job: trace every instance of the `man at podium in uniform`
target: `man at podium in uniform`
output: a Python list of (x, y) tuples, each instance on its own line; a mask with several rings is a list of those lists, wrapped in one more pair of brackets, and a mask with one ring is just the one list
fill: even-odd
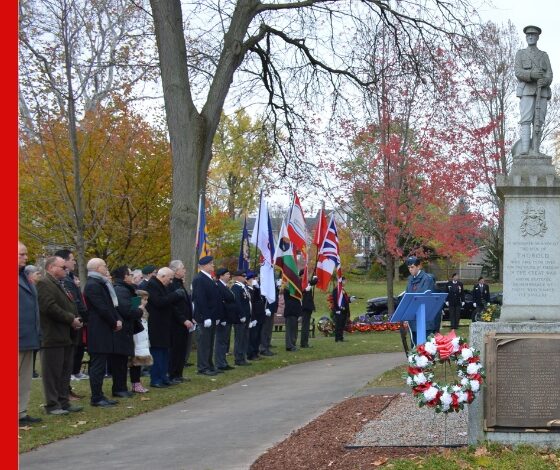
[[(411, 256), (406, 259), (406, 262), (410, 275), (407, 282), (406, 293), (423, 293), (428, 290), (434, 292), (435, 288), (435, 279), (431, 274), (427, 273), (421, 269), (421, 261), (415, 256)], [(440, 329), (441, 315), (437, 315), (432, 321), (426, 321), (426, 337)], [(417, 336), (416, 321), (414, 320), (408, 322), (412, 333), (412, 346), (416, 346)]]

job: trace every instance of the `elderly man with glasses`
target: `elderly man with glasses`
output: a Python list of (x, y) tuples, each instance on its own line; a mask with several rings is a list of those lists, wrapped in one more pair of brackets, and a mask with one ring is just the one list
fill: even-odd
[(42, 379), (45, 398), (45, 409), (48, 414), (57, 415), (63, 415), (73, 412), (81, 411), (83, 407), (69, 404), (69, 389), (73, 360), (73, 347), (75, 332), (83, 326), (71, 294), (65, 287), (63, 281), (67, 274), (64, 258), (53, 256), (46, 259), (45, 266), (46, 275), (37, 284), (41, 328), (42, 330), (41, 359)]

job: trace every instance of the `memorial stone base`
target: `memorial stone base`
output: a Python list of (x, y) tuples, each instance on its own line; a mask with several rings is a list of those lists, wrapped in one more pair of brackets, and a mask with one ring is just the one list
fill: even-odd
[(468, 442), (470, 446), (485, 441), (495, 442), (506, 445), (515, 445), (524, 444), (550, 448), (560, 448), (560, 322), (476, 322), (470, 326), (470, 345), (481, 351), (481, 359), (486, 368), (487, 376), (481, 392), (468, 408)]

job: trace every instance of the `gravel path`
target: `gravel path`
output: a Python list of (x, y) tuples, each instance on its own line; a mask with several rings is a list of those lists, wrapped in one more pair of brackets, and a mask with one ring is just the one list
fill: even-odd
[(467, 407), (458, 413), (443, 414), (435, 412), (433, 408), (424, 407), (420, 409), (411, 393), (399, 395), (393, 399), (385, 409), (380, 413), (379, 417), (368, 422), (361, 431), (357, 433), (353, 441), (349, 443), (347, 447), (378, 446), (458, 446), (467, 445), (467, 435), (468, 413)]

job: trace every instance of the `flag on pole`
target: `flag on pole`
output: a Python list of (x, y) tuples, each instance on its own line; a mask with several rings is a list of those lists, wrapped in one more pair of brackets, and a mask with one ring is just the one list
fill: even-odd
[(290, 295), (298, 299), (302, 300), (302, 289), (295, 257), (294, 247), (290, 240), (285, 221), (283, 221), (279, 236), (278, 243), (275, 252), (275, 265), (281, 269), (283, 278), (287, 284)]
[(261, 193), (259, 209), (253, 229), (250, 241), (251, 244), (257, 246), (265, 260), (272, 264), (273, 264), (274, 254), (274, 241), (271, 228), (269, 229), (270, 222), (268, 212), (267, 204)]
[(339, 245), (336, 225), (333, 212), (322, 244), (319, 252), (317, 266), (317, 276), (318, 278), (317, 287), (323, 290), (327, 289), (333, 273), (336, 268), (340, 266)]
[(263, 261), (260, 268), (260, 285), (261, 293), (267, 300), (270, 305), (276, 301), (276, 291), (274, 273), (274, 267), (273, 263), (274, 259), (274, 238), (270, 216), (267, 212), (267, 235), (268, 245), (272, 248), (270, 260), (265, 258), (263, 254)]
[(324, 209), (321, 208), (318, 218), (312, 243), (316, 246), (318, 250), (321, 248), (327, 229), (327, 221)]
[(294, 191), (294, 199), (289, 214), (287, 230), (291, 241), (297, 251), (303, 251), (307, 245), (307, 230), (302, 207), (297, 195)]
[(249, 237), (247, 229), (247, 221), (245, 216), (244, 223), (241, 240), (239, 257), (238, 262), (238, 270), (242, 270), (247, 271), (249, 270), (249, 266), (250, 256)]
[(201, 195), (199, 199), (199, 205), (197, 227), (197, 232), (196, 247), (198, 258), (199, 259), (210, 254), (208, 240), (208, 236), (204, 205), (202, 195)]

